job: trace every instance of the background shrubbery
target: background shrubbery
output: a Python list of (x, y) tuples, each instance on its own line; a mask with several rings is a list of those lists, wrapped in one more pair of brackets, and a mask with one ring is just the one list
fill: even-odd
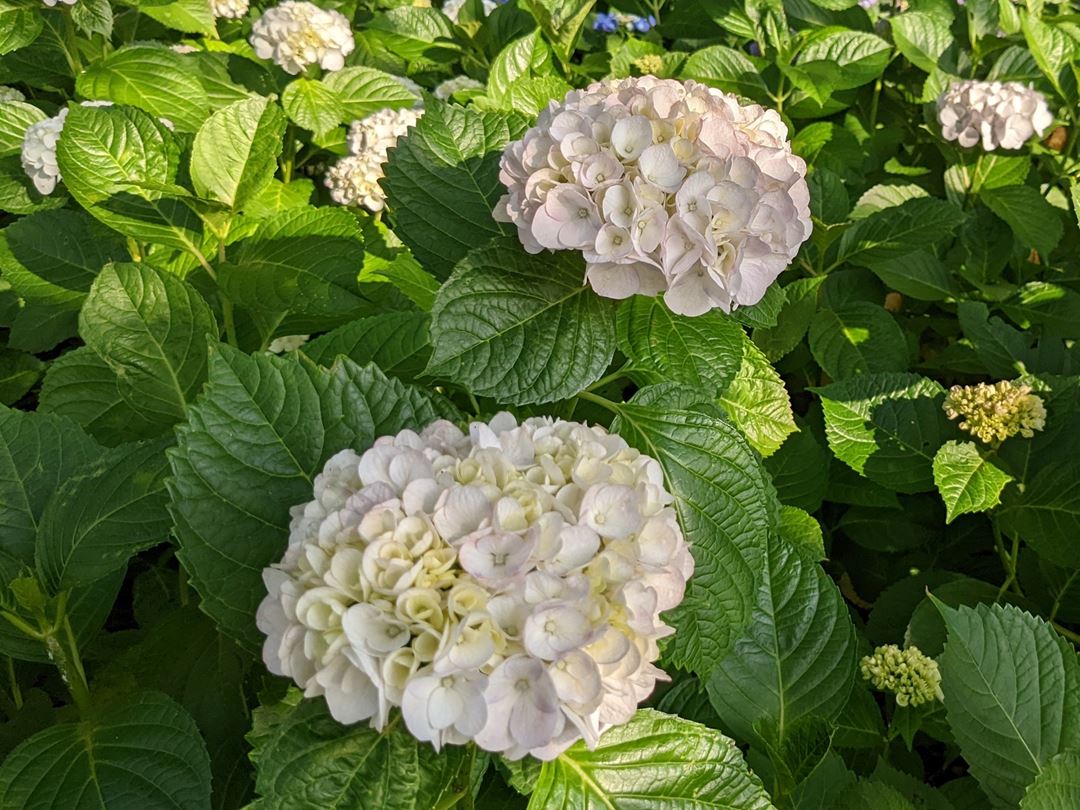
[[(585, 0), (515, 0), (492, 8), (467, 0), (452, 21), (438, 7), (332, 2), (352, 25), (356, 45), (342, 70), (291, 75), (255, 55), (246, 38), (263, 6), (218, 19), (204, 0), (140, 2), (0, 0), (0, 82), (19, 92), (0, 97), (0, 452), (0, 655), (0, 808), (279, 808), (690, 807), (691, 798), (737, 808), (1080, 807), (1080, 675), (1074, 643), (1080, 639), (1080, 249), (1077, 141), (1079, 22), (1068, 3), (989, 1), (689, 0), (606, 9)], [(254, 611), (265, 592), (260, 569), (282, 556), (291, 505), (311, 498), (311, 478), (333, 452), (440, 416), (463, 420), (504, 409), (601, 422), (661, 461), (698, 569), (660, 662), (673, 680), (631, 724), (547, 764), (493, 761), (468, 748), (435, 753), (401, 731), (341, 726), (262, 668)], [(549, 101), (599, 78), (647, 74), (700, 81), (779, 110), (809, 168), (814, 235), (760, 304), (727, 314), (677, 317), (653, 298), (611, 302), (585, 287), (578, 253), (528, 255), (491, 213), (500, 195), (498, 157)], [(1017, 152), (965, 149), (942, 138), (934, 101), (958, 78), (1018, 81), (1043, 93), (1056, 123)], [(400, 76), (420, 85), (425, 114), (388, 156), (383, 213), (332, 205), (322, 175), (345, 154), (350, 122), (418, 102)], [(965, 433), (943, 408), (949, 387), (1002, 380), (1028, 386), (1046, 407), (1043, 429), (986, 444)], [(859, 658), (885, 643), (916, 647), (939, 663), (943, 700), (902, 707), (859, 675)], [(55, 153), (62, 183), (43, 197), (20, 163), (27, 127), (69, 109)], [(266, 354), (280, 337), (315, 336), (285, 357)], [(460, 74), (474, 79), (443, 102), (428, 92)]]

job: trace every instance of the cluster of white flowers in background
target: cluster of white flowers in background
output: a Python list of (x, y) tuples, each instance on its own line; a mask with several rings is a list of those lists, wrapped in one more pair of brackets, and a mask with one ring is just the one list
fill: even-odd
[(290, 74), (299, 74), (312, 64), (317, 64), (325, 70), (340, 70), (344, 65), (345, 57), (354, 50), (355, 42), (348, 19), (337, 11), (320, 8), (312, 3), (295, 0), (286, 1), (265, 11), (253, 25), (250, 40), (258, 58), (272, 60)]
[(442, 100), (446, 100), (451, 98), (456, 93), (469, 90), (483, 90), (485, 85), (481, 82), (465, 75), (459, 75), (444, 81), (435, 87), (433, 91), (435, 98)]
[(973, 146), (981, 141), (984, 151), (992, 151), (1000, 147), (1006, 149), (1019, 149), (1034, 135), (1041, 137), (1054, 120), (1043, 95), (1037, 91), (1018, 82), (993, 82), (966, 80), (954, 82), (939, 98), (937, 104), (938, 116), (944, 139), (957, 142), (965, 148)]
[(502, 156), (500, 178), (509, 191), (496, 207), (495, 218), (516, 223), (521, 243), (533, 254), (546, 248), (582, 250), (587, 264), (587, 280), (598, 294), (613, 298), (662, 293), (673, 312), (690, 315), (757, 303), (812, 232), (805, 162), (792, 153), (780, 115), (756, 105), (742, 106), (735, 97), (700, 84), (646, 77), (601, 82), (568, 93), (563, 103), (552, 103), (520, 141), (511, 143)]
[(15, 101), (24, 101), (25, 97), (18, 89), (7, 86), (0, 85), (0, 103)]
[(386, 162), (388, 150), (396, 145), (398, 139), (423, 116), (423, 109), (397, 109), (384, 109), (351, 124), (347, 138), (350, 155), (341, 159), (327, 171), (324, 181), (334, 201), (342, 205), (361, 205), (372, 211), (379, 211), (385, 206), (385, 195), (378, 181), (383, 177), (382, 165)]
[(46, 6), (51, 8), (56, 6), (58, 2), (68, 5), (73, 5), (79, 0), (41, 0)]
[(30, 125), (25, 133), (21, 151), (21, 162), (24, 170), (39, 193), (45, 195), (50, 195), (62, 178), (57, 161), (57, 147), (68, 112), (66, 106), (56, 115)]
[(258, 626), (266, 635), (263, 657), (271, 672), (292, 677), (308, 696), (324, 695), (332, 715), (344, 724), (367, 720), (380, 729), (398, 704), (410, 733), (436, 746), (473, 740), (484, 749), (517, 758), (527, 754), (550, 759), (582, 737), (591, 747), (604, 729), (627, 721), (664, 673), (651, 664), (658, 656), (657, 639), (673, 632), (658, 615), (680, 603), (694, 564), (677, 522), (659, 464), (601, 428), (540, 417), (518, 423), (503, 412), (487, 423), (473, 423), (466, 434), (447, 421), (435, 422), (419, 434), (409, 430), (379, 439), (362, 457), (348, 449), (332, 457), (314, 483), (315, 500), (293, 508), (289, 544), (282, 561), (263, 572), (268, 594), (258, 610)]
[(212, 14), (216, 17), (221, 18), (238, 19), (243, 17), (247, 14), (249, 7), (249, 0), (210, 0), (210, 6)]
[[(442, 6), (443, 13), (453, 22), (458, 22), (460, 13), (467, 0), (446, 0)], [(482, 5), (484, 16), (490, 15), (499, 4), (496, 0), (482, 0)]]
[(271, 354), (281, 354), (297, 350), (302, 346), (310, 339), (310, 335), (288, 335), (274, 339), (267, 347), (266, 351)]

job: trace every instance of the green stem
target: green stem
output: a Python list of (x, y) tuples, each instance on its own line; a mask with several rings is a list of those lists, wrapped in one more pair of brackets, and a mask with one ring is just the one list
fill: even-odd
[[(222, 312), (227, 340), (228, 344), (235, 347), (239, 346), (236, 332), (234, 314), (234, 306), (232, 301), (219, 288), (218, 293), (222, 308)], [(218, 257), (219, 264), (223, 264), (226, 260), (225, 250), (225, 241), (226, 235), (223, 234), (220, 238), (219, 244)]]
[(1056, 619), (1057, 614), (1061, 606), (1061, 601), (1063, 596), (1068, 590), (1077, 576), (1080, 575), (1080, 570), (1074, 570), (1070, 575), (1058, 593), (1054, 600), (1051, 611), (1048, 616), (1048, 620), (1052, 622)]
[(601, 388), (608, 384), (624, 377), (628, 366), (623, 366), (622, 368), (603, 377), (587, 387), (586, 390), (591, 392)]
[(52, 627), (44, 628), (44, 642), (50, 659), (57, 667), (82, 717), (87, 717), (91, 707), (90, 694), (85, 672), (70, 623), (66, 614), (60, 614)]
[(883, 77), (879, 76), (875, 83), (872, 99), (869, 122), (869, 129), (872, 134), (876, 127), (880, 96), (882, 92), (883, 84)]
[(481, 410), (478, 401), (471, 391), (466, 391), (466, 393), (470, 403), (470, 406), (473, 410), (475, 416), (479, 417)]
[(20, 687), (17, 678), (13, 658), (6, 656), (5, 660), (12, 698), (17, 710), (22, 708), (23, 704), (23, 700)]
[(592, 393), (591, 391), (586, 390), (578, 393), (577, 396), (578, 398), (595, 404), (617, 415), (621, 413), (618, 405), (610, 400)]
[(1003, 596), (1016, 581), (1019, 550), (1019, 536), (1012, 537), (1012, 547), (1010, 552), (1006, 552), (1000, 529), (995, 525), (993, 529), (997, 549), (1007, 576), (998, 591), (995, 601), (1000, 600)]
[(281, 165), (282, 181), (287, 184), (291, 182), (296, 152), (296, 140), (293, 126), (291, 123), (286, 127), (284, 149), (281, 161)]

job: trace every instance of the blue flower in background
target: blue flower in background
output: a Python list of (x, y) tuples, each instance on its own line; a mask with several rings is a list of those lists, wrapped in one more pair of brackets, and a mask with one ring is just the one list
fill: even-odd
[(759, 44), (755, 41), (751, 41), (753, 42), (748, 43), (747, 48), (748, 53), (754, 56), (761, 56), (761, 50)]
[(619, 28), (619, 24), (614, 13), (608, 13), (598, 12), (595, 17), (593, 24), (593, 30), (605, 33), (615, 33)]
[(652, 14), (646, 17), (635, 16), (631, 18), (629, 26), (631, 30), (637, 33), (646, 33), (656, 25), (656, 19)]

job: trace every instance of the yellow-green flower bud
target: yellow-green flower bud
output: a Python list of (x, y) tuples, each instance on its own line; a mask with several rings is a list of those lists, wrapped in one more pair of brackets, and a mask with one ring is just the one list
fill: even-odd
[(951, 419), (961, 419), (958, 426), (986, 444), (999, 444), (1006, 439), (1016, 435), (1030, 438), (1045, 426), (1046, 412), (1041, 398), (1032, 392), (1031, 386), (1016, 381), (1000, 381), (993, 384), (980, 383), (972, 386), (952, 386), (943, 405), (946, 415)]
[(898, 706), (916, 706), (942, 699), (940, 671), (936, 662), (924, 654), (915, 646), (902, 649), (895, 645), (884, 645), (876, 648), (873, 654), (862, 659), (860, 667), (863, 678), (869, 681), (876, 690), (894, 693)]
[(633, 61), (633, 64), (642, 75), (659, 75), (663, 70), (663, 62), (661, 57), (656, 54), (646, 54)]

